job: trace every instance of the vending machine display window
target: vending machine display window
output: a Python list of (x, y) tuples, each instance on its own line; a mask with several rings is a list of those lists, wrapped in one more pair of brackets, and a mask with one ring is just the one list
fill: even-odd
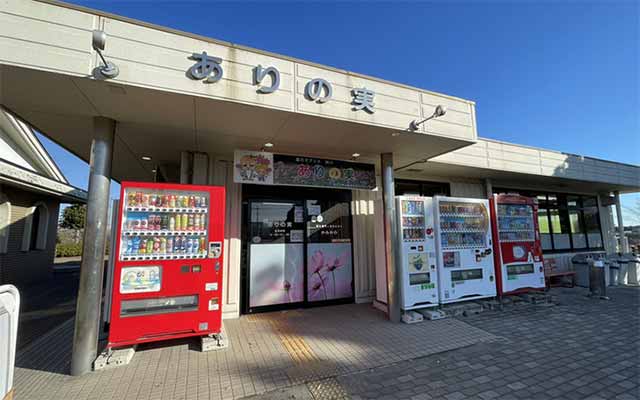
[(206, 258), (208, 238), (207, 231), (209, 193), (204, 191), (177, 191), (158, 189), (129, 188), (124, 191), (125, 206), (123, 209), (120, 252), (119, 257), (121, 261), (142, 260), (190, 259)]
[(523, 264), (506, 266), (508, 279), (515, 279), (515, 276), (519, 275), (532, 274), (534, 273), (534, 266), (531, 262), (530, 264)]
[(127, 300), (121, 301), (121, 317), (161, 314), (191, 311), (197, 310), (198, 306), (198, 295), (190, 295), (188, 296), (183, 296)]
[(486, 234), (488, 223), (488, 215), (486, 207), (482, 204), (461, 202), (441, 201), (439, 205), (441, 242), (443, 249), (468, 248), (478, 248), (487, 246), (486, 238)]
[(483, 269), (471, 269), (467, 270), (459, 270), (451, 272), (451, 277), (452, 281), (457, 282), (470, 280), (481, 279), (483, 278)]
[(419, 274), (411, 274), (410, 277), (410, 285), (419, 285), (431, 283), (430, 277), (430, 273), (423, 273)]
[(533, 241), (535, 240), (533, 213), (533, 209), (531, 205), (512, 204), (498, 204), (498, 224), (499, 238), (501, 242), (510, 242)]

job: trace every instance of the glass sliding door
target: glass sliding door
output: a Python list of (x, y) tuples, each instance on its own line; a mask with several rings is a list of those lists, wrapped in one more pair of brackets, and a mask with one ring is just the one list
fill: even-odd
[(304, 207), (302, 202), (290, 201), (250, 201), (249, 206), (249, 217), (248, 256), (249, 272), (248, 276), (249, 302), (249, 311), (256, 307), (264, 307), (304, 302)]
[(325, 301), (334, 301), (342, 299), (349, 299), (353, 297), (353, 272), (352, 255), (350, 205), (349, 201), (331, 200), (305, 200), (306, 209), (307, 269), (306, 273), (307, 281), (307, 301), (314, 303)]

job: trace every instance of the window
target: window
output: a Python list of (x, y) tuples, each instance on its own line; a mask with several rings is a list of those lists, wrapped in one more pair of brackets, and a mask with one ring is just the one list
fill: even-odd
[(395, 179), (395, 194), (399, 196), (402, 195), (412, 195), (430, 197), (439, 195), (450, 196), (450, 187), (449, 183), (443, 182), (434, 182), (410, 180)]
[(540, 193), (508, 189), (495, 188), (494, 193), (504, 193), (509, 192), (537, 198), (539, 207), (538, 212), (538, 222), (541, 239), (541, 246), (545, 252), (554, 252), (592, 250), (603, 250), (603, 243), (596, 196), (590, 196), (556, 193)]
[(43, 203), (41, 202), (28, 209), (24, 219), (24, 227), (21, 251), (40, 250), (46, 249), (49, 217), (48, 207)]

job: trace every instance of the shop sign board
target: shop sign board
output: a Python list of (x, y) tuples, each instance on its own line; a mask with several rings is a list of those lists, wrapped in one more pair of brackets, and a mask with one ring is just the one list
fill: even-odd
[(234, 155), (234, 182), (241, 183), (276, 185), (321, 187), (344, 189), (354, 189), (371, 190), (376, 187), (375, 168), (373, 164), (362, 163), (297, 156), (275, 154), (264, 152), (237, 150)]
[[(194, 80), (202, 81), (208, 84), (215, 83), (221, 80), (224, 73), (222, 65), (222, 58), (208, 55), (205, 50), (201, 53), (194, 53), (188, 58), (196, 62), (187, 70), (187, 76)], [(257, 86), (257, 93), (268, 94), (276, 92), (280, 86), (280, 72), (275, 66), (264, 67), (259, 64), (253, 68), (253, 84)], [(305, 96), (307, 100), (319, 103), (324, 103), (332, 99), (333, 89), (331, 85), (327, 80), (320, 78), (314, 78), (307, 82), (305, 86)], [(369, 113), (373, 114), (375, 110), (374, 98), (376, 94), (374, 90), (363, 88), (352, 88), (351, 92), (352, 98), (353, 111), (357, 111), (364, 110)], [(265, 79), (270, 76), (269, 80)]]

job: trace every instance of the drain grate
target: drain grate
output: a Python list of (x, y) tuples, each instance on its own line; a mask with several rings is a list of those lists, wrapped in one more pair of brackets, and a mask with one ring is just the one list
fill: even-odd
[(350, 399), (349, 395), (335, 378), (330, 378), (322, 380), (307, 383), (307, 386), (312, 395), (315, 400), (337, 400)]

